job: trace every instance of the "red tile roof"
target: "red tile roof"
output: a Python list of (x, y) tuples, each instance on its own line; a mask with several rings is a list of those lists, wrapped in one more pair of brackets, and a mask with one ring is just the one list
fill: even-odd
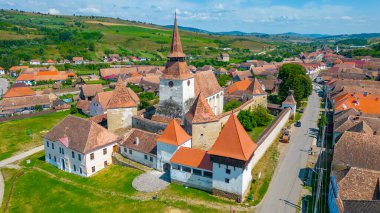
[(182, 144), (191, 139), (191, 136), (186, 133), (183, 128), (179, 125), (177, 121), (173, 119), (170, 122), (163, 132), (157, 139), (157, 141), (173, 145), (178, 146)]
[(189, 111), (185, 114), (186, 118), (193, 123), (201, 123), (213, 121), (217, 121), (218, 119), (214, 113), (203, 95), (203, 93), (200, 93), (197, 97)]
[(183, 52), (182, 50), (182, 46), (180, 38), (180, 36), (177, 23), (177, 17), (175, 16), (173, 31), (172, 36), (172, 40), (170, 52), (168, 55), (169, 58), (173, 58), (182, 57), (182, 58), (186, 56)]
[(346, 94), (340, 96), (336, 98), (335, 99), (335, 110), (343, 110), (353, 108), (357, 110), (358, 111), (359, 109), (362, 113), (373, 114), (380, 114), (380, 95), (369, 94), (365, 97), (364, 94), (350, 94), (346, 93)]
[(185, 147), (180, 147), (174, 154), (169, 162), (173, 163), (191, 167), (195, 168), (199, 168), (207, 170), (212, 171), (212, 164), (210, 160), (210, 156), (207, 152), (203, 150)]
[(232, 113), (219, 135), (217, 139), (212, 147), (208, 152), (210, 155), (214, 155), (236, 159), (245, 161), (249, 161), (257, 147), (257, 146), (252, 140), (239, 121), (236, 115)]
[(251, 83), (251, 80), (247, 78), (248, 79), (244, 79), (244, 80), (233, 83), (232, 85), (228, 87), (226, 92), (227, 94), (231, 94), (237, 91), (243, 91), (247, 90)]
[(35, 80), (35, 78), (34, 74), (20, 74), (18, 78), (17, 77), (16, 81), (28, 81)]
[(119, 78), (114, 91), (113, 92), (112, 96), (109, 101), (107, 107), (109, 109), (119, 108), (123, 108), (136, 107), (137, 105), (133, 98), (131, 97), (130, 92), (131, 91), (128, 91), (124, 83), (120, 77)]
[(5, 93), (4, 98), (15, 97), (29, 96), (37, 94), (29, 87), (25, 87), (27, 86), (23, 87), (12, 87)]

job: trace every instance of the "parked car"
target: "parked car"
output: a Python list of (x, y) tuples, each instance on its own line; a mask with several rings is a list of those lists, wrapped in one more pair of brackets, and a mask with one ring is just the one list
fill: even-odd
[(300, 113), (304, 113), (304, 108), (301, 108), (300, 111)]
[(301, 127), (301, 121), (297, 121), (295, 124), (296, 127)]

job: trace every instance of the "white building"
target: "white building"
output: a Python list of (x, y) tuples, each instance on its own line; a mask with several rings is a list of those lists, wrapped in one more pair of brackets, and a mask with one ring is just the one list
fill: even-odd
[(90, 120), (73, 116), (69, 116), (64, 119), (44, 136), (45, 156), (45, 161), (64, 171), (86, 177), (90, 176), (104, 168), (112, 163), (112, 153), (117, 151), (118, 136), (114, 134), (101, 126)]
[(172, 120), (163, 132), (157, 139), (157, 169), (161, 171), (166, 171), (170, 170), (170, 160), (175, 152), (181, 147), (191, 147), (191, 136), (186, 133), (184, 129), (180, 126), (176, 120)]
[(93, 99), (91, 101), (89, 111), (90, 109), (90, 116), (94, 116), (106, 113), (107, 109), (107, 106), (109, 101), (112, 96), (113, 91), (106, 91), (108, 92), (103, 92), (97, 93)]
[(138, 129), (132, 128), (123, 138), (119, 143), (120, 153), (127, 158), (152, 168), (156, 169), (157, 165), (157, 144), (156, 139), (159, 135), (152, 133), (148, 132)]
[(223, 196), (241, 201), (248, 192), (250, 183), (252, 179), (251, 170), (252, 172), (253, 163), (252, 158), (257, 146), (252, 140), (239, 121), (236, 115), (232, 114), (229, 118), (211, 149), (208, 152), (212, 165), (213, 177), (212, 181), (213, 193), (218, 195)]
[(223, 113), (224, 101), (224, 91), (217, 81), (216, 77), (212, 71), (200, 71), (195, 73), (195, 95), (198, 96), (198, 94), (202, 92), (209, 104), (215, 115), (219, 115), (219, 114)]
[(289, 94), (287, 98), (282, 103), (281, 108), (290, 108), (291, 110), (291, 117), (293, 117), (293, 119), (296, 113), (297, 102), (295, 100), (293, 94), (294, 91), (293, 90), (289, 90)]
[(0, 68), (0, 75), (4, 75), (5, 73), (5, 69), (1, 67)]
[(30, 65), (39, 65), (42, 63), (38, 60), (30, 60)]
[(207, 191), (212, 192), (213, 175), (212, 168), (212, 164), (210, 160), (210, 156), (205, 150), (184, 147), (180, 147), (175, 153), (171, 159), (171, 178), (172, 182), (177, 182), (189, 186)]

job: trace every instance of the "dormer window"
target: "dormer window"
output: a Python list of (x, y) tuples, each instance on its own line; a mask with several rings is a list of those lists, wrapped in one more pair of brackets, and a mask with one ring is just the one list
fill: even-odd
[(139, 138), (137, 137), (135, 137), (134, 142), (135, 145), (138, 145), (139, 143)]

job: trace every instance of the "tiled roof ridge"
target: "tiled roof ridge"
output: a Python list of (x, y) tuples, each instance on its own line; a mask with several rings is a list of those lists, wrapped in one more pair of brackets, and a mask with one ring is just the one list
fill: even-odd
[(245, 156), (245, 153), (242, 146), (240, 133), (239, 132), (237, 128), (237, 122), (236, 124), (237, 115), (236, 117), (233, 110), (231, 113), (231, 116), (233, 116), (234, 124), (235, 131), (237, 132), (239, 143), (240, 141), (239, 146), (243, 155)]

